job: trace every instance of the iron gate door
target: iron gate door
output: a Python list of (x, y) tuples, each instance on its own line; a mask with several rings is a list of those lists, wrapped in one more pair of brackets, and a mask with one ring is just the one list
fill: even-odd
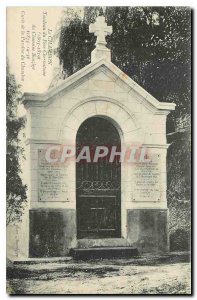
[[(91, 160), (88, 162), (84, 159), (76, 163), (76, 190), (77, 226), (77, 238), (106, 238), (121, 237), (121, 165), (118, 154), (113, 161), (109, 162), (110, 153), (113, 146), (117, 146), (116, 151), (121, 151), (121, 143), (119, 133), (113, 124), (107, 119), (100, 117), (91, 117), (82, 123), (78, 131), (76, 141), (77, 147), (76, 155), (78, 155), (84, 146), (88, 146), (90, 151)], [(109, 149), (109, 154), (103, 158), (99, 158), (97, 162), (93, 162), (95, 151), (97, 146), (105, 146)]]

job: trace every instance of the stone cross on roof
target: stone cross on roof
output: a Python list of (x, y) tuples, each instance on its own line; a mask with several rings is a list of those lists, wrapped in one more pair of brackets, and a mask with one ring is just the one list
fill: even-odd
[(95, 36), (97, 36), (96, 47), (92, 53), (91, 56), (91, 60), (92, 62), (102, 57), (104, 57), (108, 60), (111, 60), (111, 55), (110, 50), (106, 48), (106, 43), (107, 45), (105, 38), (107, 35), (111, 35), (112, 31), (112, 26), (107, 26), (107, 24), (105, 21), (105, 17), (103, 16), (99, 16), (96, 18), (96, 22), (94, 24), (90, 24), (89, 28), (89, 32), (92, 33), (94, 33)]

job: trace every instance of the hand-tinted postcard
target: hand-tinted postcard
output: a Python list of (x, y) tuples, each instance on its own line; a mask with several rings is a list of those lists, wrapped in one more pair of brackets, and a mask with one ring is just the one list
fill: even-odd
[(90, 7), (7, 7), (7, 230), (7, 294), (84, 294), (107, 295), (191, 294), (191, 153), (191, 9), (187, 7)]

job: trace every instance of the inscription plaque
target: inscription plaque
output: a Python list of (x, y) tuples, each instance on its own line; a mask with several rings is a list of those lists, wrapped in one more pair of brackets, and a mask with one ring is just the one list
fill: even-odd
[(67, 176), (66, 167), (64, 164), (56, 163), (49, 163), (45, 158), (45, 154), (46, 150), (38, 150), (38, 196), (39, 201), (63, 201), (63, 202), (67, 201)]
[(160, 155), (154, 155), (151, 160), (150, 162), (140, 162), (136, 163), (134, 167), (133, 178), (133, 200), (136, 201), (159, 201), (160, 199), (161, 180), (160, 165)]

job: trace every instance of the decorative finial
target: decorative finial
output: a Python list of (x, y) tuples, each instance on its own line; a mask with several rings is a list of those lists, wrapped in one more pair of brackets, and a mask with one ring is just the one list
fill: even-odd
[(99, 16), (96, 18), (96, 22), (94, 24), (90, 24), (89, 28), (89, 32), (94, 34), (97, 38), (96, 43), (96, 47), (92, 53), (92, 60), (98, 59), (102, 56), (105, 56), (106, 59), (110, 60), (111, 56), (110, 54), (110, 50), (106, 47), (107, 41), (106, 43), (105, 37), (112, 34), (112, 26), (107, 26), (107, 24), (105, 21), (105, 17), (103, 16)]
[(89, 28), (89, 32), (92, 33), (94, 33), (95, 36), (97, 36), (96, 46), (98, 47), (102, 47), (106, 45), (107, 44), (105, 38), (107, 35), (111, 35), (112, 31), (112, 26), (107, 26), (107, 23), (105, 21), (105, 17), (103, 16), (99, 16), (96, 18), (96, 22), (94, 24), (90, 24)]

